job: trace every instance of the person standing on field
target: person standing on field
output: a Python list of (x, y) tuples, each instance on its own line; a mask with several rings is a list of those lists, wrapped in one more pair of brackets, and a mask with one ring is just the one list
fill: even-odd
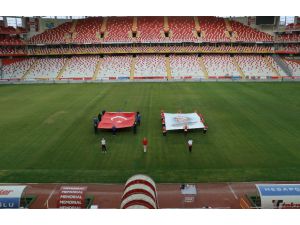
[(190, 154), (192, 152), (192, 148), (193, 140), (189, 139), (191, 140), (188, 140), (188, 147)]
[(137, 113), (137, 118), (136, 119), (138, 127), (139, 126), (141, 125), (141, 115), (138, 111)]
[(106, 143), (106, 141), (103, 137), (101, 141), (102, 152), (105, 153), (107, 152)]
[(142, 142), (143, 144), (144, 151), (146, 154), (147, 150), (148, 141), (145, 136)]

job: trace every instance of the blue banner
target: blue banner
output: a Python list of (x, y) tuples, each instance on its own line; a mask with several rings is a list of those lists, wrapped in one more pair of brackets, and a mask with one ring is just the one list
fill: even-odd
[(268, 184), (269, 185), (257, 185), (257, 187), (259, 190), (261, 194), (261, 196), (299, 196), (300, 194), (300, 185), (298, 184), (291, 184), (287, 185), (281, 184), (272, 185)]
[(20, 198), (0, 198), (0, 209), (9, 208), (11, 209), (15, 208), (19, 208), (20, 206)]

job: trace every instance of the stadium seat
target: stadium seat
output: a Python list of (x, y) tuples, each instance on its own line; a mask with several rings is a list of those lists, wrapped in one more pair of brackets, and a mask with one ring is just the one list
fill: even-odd
[(0, 45), (23, 45), (26, 43), (23, 40), (16, 36), (0, 36)]
[(24, 74), (26, 73), (33, 63), (34, 63), (35, 59), (29, 58), (31, 59), (26, 59), (18, 61), (15, 62), (8, 65), (3, 65), (2, 69), (2, 73), (3, 79), (21, 79)]
[(166, 69), (165, 56), (163, 55), (139, 55), (136, 57), (135, 72), (134, 76), (137, 77), (150, 77), (148, 78), (155, 77), (166, 77), (167, 74)]
[(239, 22), (231, 20), (230, 23), (233, 32), (233, 36), (235, 40), (235, 41), (252, 42), (263, 42), (261, 41), (269, 42), (273, 41), (273, 37), (270, 35), (266, 33), (262, 32), (250, 27), (243, 24)]
[(67, 38), (69, 34), (70, 35), (72, 24), (72, 22), (66, 22), (52, 29), (49, 29), (42, 33), (34, 36), (28, 41), (32, 44), (62, 44), (66, 43), (66, 36)]
[(99, 73), (97, 76), (97, 79), (107, 79), (111, 77), (117, 78), (118, 77), (130, 77), (130, 69), (132, 58), (132, 56), (124, 55), (126, 56), (121, 55), (123, 56), (105, 56), (105, 57), (101, 59), (101, 65)]
[(276, 36), (275, 40), (278, 42), (300, 42), (300, 33), (283, 33), (285, 34), (280, 34)]
[(104, 39), (105, 42), (132, 42), (133, 40), (131, 36), (131, 31), (133, 22), (133, 18), (131, 17), (109, 17), (107, 23), (107, 35)]
[(211, 42), (224, 41), (230, 42), (230, 38), (225, 36), (226, 27), (225, 22), (223, 18), (221, 18), (210, 16), (205, 16), (203, 17), (198, 17), (200, 28), (204, 35), (203, 34), (202, 40), (207, 42)]
[(293, 75), (294, 76), (300, 76), (300, 62), (298, 61), (289, 60), (285, 59), (285, 61), (288, 65), (290, 69), (291, 68)]
[(89, 77), (89, 78), (93, 77), (94, 72), (96, 67), (96, 65), (100, 58), (99, 56), (76, 56), (72, 57), (68, 64), (68, 65), (62, 76), (62, 79), (67, 78), (84, 78)]
[(234, 56), (238, 64), (246, 76), (260, 77), (275, 76), (277, 75), (272, 71), (272, 70), (266, 63), (263, 59), (262, 56), (256, 55), (237, 55), (235, 56)]
[(26, 77), (27, 80), (40, 79), (55, 79), (57, 76), (60, 70), (63, 66), (66, 60), (66, 58), (44, 58), (40, 59), (35, 59), (35, 64), (36, 64), (30, 71)]
[(202, 57), (209, 76), (213, 76), (217, 77), (222, 76), (220, 77), (227, 76), (240, 76), (239, 72), (236, 66), (233, 62), (231, 57), (228, 55), (212, 55), (208, 54), (210, 55), (203, 55)]
[(140, 42), (162, 42), (164, 39), (163, 33), (164, 19), (163, 17), (138, 17), (137, 24), (137, 30), (138, 34), (137, 41)]
[(198, 39), (194, 36), (193, 31), (195, 28), (195, 23), (193, 19), (193, 17), (168, 17), (168, 21), (169, 27), (171, 31), (172, 35), (170, 37), (170, 41), (177, 42), (182, 42), (189, 41), (193, 42), (197, 40)]
[(204, 78), (204, 73), (203, 73), (199, 64), (198, 56), (196, 55), (170, 55), (170, 61), (171, 73), (172, 77), (179, 78), (181, 77)]
[(78, 20), (76, 25), (75, 30), (72, 41), (74, 43), (79, 43), (77, 44), (84, 43), (99, 43), (101, 42), (98, 36), (97, 37), (97, 33), (100, 34), (100, 30), (102, 22), (102, 17), (91, 17), (89, 18)]

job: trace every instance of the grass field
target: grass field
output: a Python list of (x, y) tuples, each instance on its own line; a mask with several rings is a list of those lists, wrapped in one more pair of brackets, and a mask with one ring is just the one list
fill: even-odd
[[(44, 85), (0, 85), (0, 182), (99, 182), (106, 183), (126, 181), (129, 176), (138, 173), (148, 174), (157, 182), (200, 182), (278, 180), (300, 180), (300, 83), (116, 83), (112, 84), (66, 84)], [(142, 115), (142, 125), (138, 130), (138, 134), (134, 135), (131, 130), (121, 132), (114, 136), (109, 132), (94, 134), (91, 119), (104, 109), (110, 111), (140, 111)], [(194, 132), (185, 137), (181, 132), (169, 132), (166, 138), (161, 135), (160, 109), (170, 112), (176, 112), (180, 109), (184, 112), (192, 112), (196, 109), (203, 114), (209, 126), (208, 134), (204, 135), (200, 132)], [(109, 152), (105, 155), (100, 152), (100, 137), (106, 137)], [(144, 135), (149, 139), (149, 151), (144, 155), (141, 142)], [(186, 144), (188, 136), (194, 140), (194, 148), (192, 154), (188, 153)]]

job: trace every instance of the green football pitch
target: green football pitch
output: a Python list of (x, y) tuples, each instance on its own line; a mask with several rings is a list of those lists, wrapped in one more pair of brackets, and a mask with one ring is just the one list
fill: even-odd
[[(300, 180), (300, 83), (108, 83), (102, 84), (0, 85), (0, 182), (77, 182), (122, 183), (130, 176), (139, 173), (147, 174), (157, 182), (194, 182)], [(115, 137), (109, 132), (101, 132), (95, 135), (93, 129), (92, 118), (104, 109), (108, 111), (141, 111), (142, 123), (135, 136), (131, 129), (118, 132)], [(209, 127), (207, 134), (203, 135), (201, 131), (191, 132), (186, 138), (182, 132), (169, 132), (166, 137), (162, 136), (160, 114), (161, 108), (168, 112), (193, 112), (197, 110), (202, 113)], [(100, 140), (103, 136), (107, 139), (108, 153), (103, 155), (100, 150)], [(148, 153), (142, 153), (142, 139), (145, 135), (149, 141)], [(189, 153), (187, 147), (188, 138), (194, 139), (193, 152)]]

